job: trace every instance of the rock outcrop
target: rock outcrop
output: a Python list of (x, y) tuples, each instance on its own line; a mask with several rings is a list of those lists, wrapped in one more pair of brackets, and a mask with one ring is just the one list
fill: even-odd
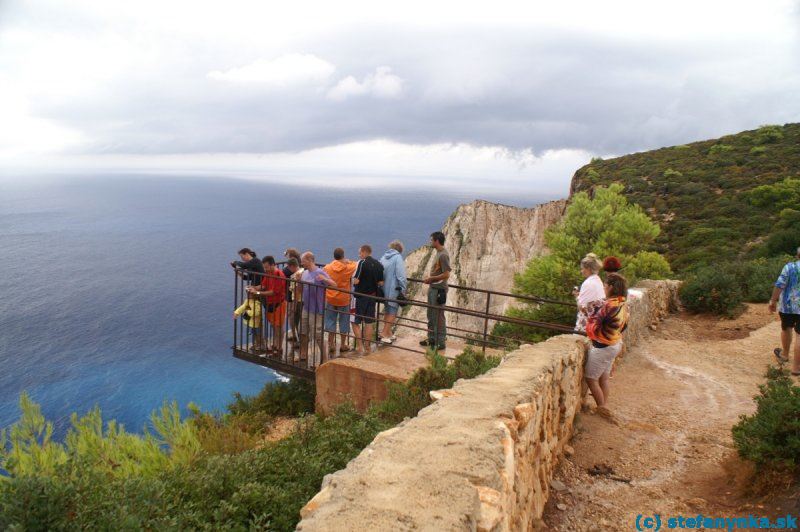
[[(447, 238), (445, 246), (450, 254), (454, 270), (448, 283), (474, 288), (485, 288), (498, 291), (509, 292), (513, 285), (514, 274), (523, 271), (528, 260), (545, 253), (544, 232), (561, 219), (567, 204), (567, 200), (554, 201), (531, 208), (520, 208), (477, 200), (471, 203), (459, 206), (449, 217), (442, 230)], [(434, 253), (430, 247), (423, 247), (412, 252), (405, 260), (409, 277), (423, 279), (431, 269)], [(451, 290), (448, 299), (448, 304), (462, 308), (485, 311), (486, 300), (483, 294), (462, 290)], [(482, 330), (483, 322), (478, 318), (460, 315), (447, 316), (450, 325), (473, 331)], [(490, 312), (503, 314), (511, 302), (510, 298), (497, 297), (490, 300)], [(425, 301), (426, 288), (418, 283), (410, 283), (410, 294), (413, 299)], [(424, 308), (412, 307), (405, 316), (424, 320)]]

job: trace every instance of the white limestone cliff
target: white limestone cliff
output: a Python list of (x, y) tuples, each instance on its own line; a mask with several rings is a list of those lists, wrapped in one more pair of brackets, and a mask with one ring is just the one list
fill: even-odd
[[(450, 255), (453, 269), (449, 284), (507, 292), (512, 290), (514, 274), (523, 271), (528, 261), (546, 251), (544, 240), (545, 231), (560, 220), (567, 204), (566, 200), (554, 201), (530, 208), (513, 207), (479, 200), (458, 207), (447, 220), (442, 230), (446, 237), (445, 246)], [(431, 247), (423, 247), (412, 252), (405, 260), (409, 277), (423, 279), (430, 271), (434, 255)], [(448, 305), (483, 311), (487, 308), (485, 294), (451, 289), (448, 298)], [(449, 325), (482, 333), (483, 322), (478, 318), (460, 315), (448, 316)], [(509, 298), (492, 297), (489, 308), (492, 313), (502, 314), (512, 302)], [(410, 283), (410, 295), (413, 299), (426, 301), (426, 288), (418, 283)], [(425, 319), (423, 308), (411, 307), (404, 316), (416, 319)]]

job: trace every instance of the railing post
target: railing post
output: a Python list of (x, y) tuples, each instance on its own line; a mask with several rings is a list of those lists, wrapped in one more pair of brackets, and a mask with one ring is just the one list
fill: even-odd
[(485, 356), (487, 342), (488, 326), (490, 307), (490, 301), (491, 293), (487, 291), (486, 296), (486, 302), (484, 322), (483, 341), (482, 348), (482, 352)]
[[(234, 310), (238, 308), (238, 276), (235, 268), (234, 271)], [(233, 344), (234, 348), (238, 348), (238, 340), (237, 329), (239, 320), (233, 320)]]

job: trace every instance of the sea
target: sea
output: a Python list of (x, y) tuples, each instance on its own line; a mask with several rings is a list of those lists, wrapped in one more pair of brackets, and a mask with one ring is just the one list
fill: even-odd
[[(0, 179), (0, 427), (7, 427), (19, 419), (19, 396), (24, 391), (40, 406), (45, 417), (54, 423), (56, 439), (65, 436), (73, 411), (81, 415), (98, 405), (105, 420), (115, 419), (131, 432), (144, 431), (151, 413), (165, 402), (176, 401), (185, 412), (190, 401), (205, 410), (222, 412), (235, 393), (255, 394), (267, 383), (281, 377), (270, 370), (231, 357), (234, 276), (229, 263), (243, 246), (280, 259), (287, 246), (314, 251), (319, 261), (329, 261), (334, 247), (343, 247), (349, 257), (356, 257), (359, 245), (369, 242), (379, 255), (393, 238), (402, 240), (409, 251), (425, 243), (458, 205), (476, 199), (476, 195), (445, 189), (330, 188), (292, 184), (292, 180), (265, 182), (223, 178), (116, 174), (104, 176), (46, 176)], [(480, 198), (520, 206), (531, 206), (549, 199), (528, 193), (510, 195), (485, 193)]]

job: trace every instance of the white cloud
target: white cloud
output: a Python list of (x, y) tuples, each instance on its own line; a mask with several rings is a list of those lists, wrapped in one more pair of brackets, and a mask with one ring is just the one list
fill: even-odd
[(341, 101), (352, 97), (368, 95), (376, 98), (389, 99), (399, 98), (403, 93), (404, 80), (398, 76), (392, 73), (391, 67), (381, 66), (376, 68), (375, 72), (365, 76), (361, 82), (352, 76), (348, 76), (342, 79), (326, 93), (328, 98), (335, 101)]
[(245, 66), (235, 67), (225, 71), (215, 70), (208, 73), (207, 78), (215, 80), (236, 83), (255, 83), (268, 86), (283, 87), (289, 87), (301, 85), (324, 85), (336, 69), (334, 65), (312, 54), (291, 53), (269, 60), (261, 58)]

